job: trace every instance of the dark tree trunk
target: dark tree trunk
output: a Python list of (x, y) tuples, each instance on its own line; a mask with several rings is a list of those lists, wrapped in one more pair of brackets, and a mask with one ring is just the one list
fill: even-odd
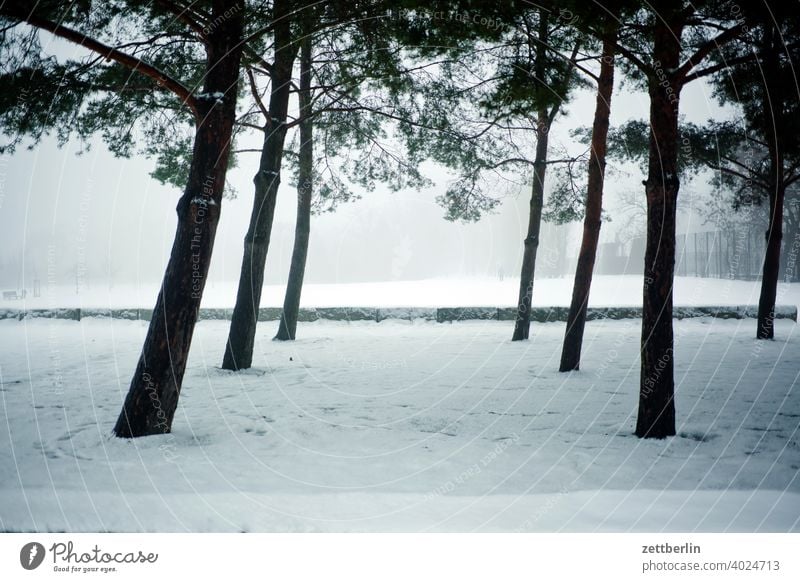
[(570, 308), (567, 319), (567, 323), (559, 370), (563, 372), (579, 369), (581, 352), (589, 297), (601, 226), (602, 204), (610, 110), (614, 76), (614, 50), (616, 34), (604, 40), (592, 132), (592, 138), (588, 174), (586, 206), (582, 239), (577, 264)]
[[(114, 429), (115, 436), (127, 438), (170, 432), (206, 278), (209, 268), (221, 205), (236, 107), (244, 8), (241, 1), (214, 0), (211, 15), (218, 24), (208, 35), (208, 63), (202, 96), (198, 97), (199, 109), (191, 166), (186, 188), (177, 205), (178, 225), (174, 243), (140, 358), (121, 412)], [(216, 94), (225, 94), (217, 100)]]
[(529, 338), (530, 319), (535, 269), (541, 226), (541, 221), (548, 149), (549, 132), (552, 120), (546, 109), (541, 109), (537, 115), (536, 139), (537, 140), (527, 234), (524, 243), (520, 280), (520, 285), (515, 324), (512, 341), (524, 340)]
[(775, 304), (778, 294), (778, 281), (780, 277), (782, 228), (781, 224), (783, 212), (783, 192), (776, 191), (771, 193), (769, 199), (769, 213), (770, 219), (766, 234), (767, 242), (766, 253), (764, 257), (764, 266), (761, 278), (761, 293), (758, 299), (758, 327), (756, 333), (756, 339), (773, 339), (775, 335)]
[(232, 315), (230, 329), (222, 365), (223, 369), (236, 370), (249, 368), (252, 363), (255, 336), (267, 257), (276, 204), (286, 131), (286, 123), (292, 73), (296, 50), (291, 37), (290, 8), (285, 2), (275, 1), (275, 39), (276, 53), (271, 78), (271, 93), (265, 130), (265, 137), (258, 172), (254, 178), (255, 192), (252, 214), (244, 242), (244, 251), (235, 306)]
[(662, 438), (675, 435), (673, 315), (673, 285), (675, 256), (676, 204), (679, 187), (678, 170), (678, 156), (679, 148), (678, 125), (680, 82), (673, 77), (679, 65), (681, 24), (670, 26), (668, 8), (665, 20), (659, 20), (655, 27), (653, 43), (653, 59), (656, 70), (649, 82), (650, 111), (649, 166), (645, 186), (647, 202), (647, 230), (644, 273), (640, 392), (638, 414), (635, 435), (646, 438)]
[(297, 198), (297, 213), (294, 245), (282, 314), (275, 340), (294, 340), (296, 335), (297, 322), (310, 236), (311, 209), (313, 189), (313, 122), (311, 118), (311, 38), (309, 34), (302, 42), (300, 61), (300, 80), (299, 95), (301, 120), (299, 124), (300, 140)]
[(785, 190), (784, 175), (783, 143), (782, 136), (783, 128), (782, 119), (784, 102), (782, 92), (783, 81), (780, 77), (779, 57), (780, 44), (776, 42), (776, 32), (771, 22), (767, 21), (763, 24), (764, 40), (761, 62), (764, 76), (763, 110), (766, 139), (770, 160), (769, 224), (766, 233), (766, 247), (759, 301), (756, 339), (774, 339), (774, 316), (780, 267)]
[(757, 339), (774, 339), (774, 316), (779, 278), (782, 238), (782, 221), (784, 193), (779, 190), (771, 192), (769, 199), (770, 224), (765, 234), (766, 238), (766, 250), (763, 268), (758, 310), (757, 331)]

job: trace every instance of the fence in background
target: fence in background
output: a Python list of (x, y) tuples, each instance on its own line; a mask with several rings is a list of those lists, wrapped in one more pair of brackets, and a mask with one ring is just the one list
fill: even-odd
[[(752, 280), (760, 279), (765, 247), (764, 232), (731, 229), (730, 231), (698, 232), (676, 236), (676, 275), (681, 276)], [(597, 273), (606, 275), (625, 274), (641, 274), (644, 260), (645, 238), (639, 237), (626, 244), (618, 243), (605, 243), (600, 245), (598, 256)]]

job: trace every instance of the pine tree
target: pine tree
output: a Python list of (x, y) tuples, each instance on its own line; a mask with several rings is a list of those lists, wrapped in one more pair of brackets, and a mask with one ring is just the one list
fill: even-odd
[[(427, 110), (421, 127), (409, 129), (413, 147), (426, 150), (432, 159), (456, 171), (458, 175), (438, 201), (446, 208), (448, 220), (474, 221), (497, 206), (500, 197), (496, 185), (498, 173), (505, 178), (512, 172), (530, 172), (531, 190), (527, 231), (524, 239), (517, 313), (512, 340), (528, 339), (536, 260), (544, 205), (545, 182), (548, 166), (565, 160), (553, 160), (550, 155), (550, 133), (554, 122), (580, 80), (576, 65), (581, 49), (581, 34), (556, 11), (519, 3), (479, 3), (467, 7), (455, 6), (421, 32), (426, 21), (421, 17), (417, 27), (411, 27), (410, 41), (422, 44), (421, 55), (443, 55), (439, 74), (423, 89)], [(457, 17), (460, 13), (474, 14), (467, 22)]]
[[(732, 164), (752, 175), (761, 175), (760, 185), (769, 203), (766, 245), (759, 302), (756, 339), (770, 339), (774, 338), (774, 316), (780, 268), (787, 189), (800, 178), (800, 120), (800, 93), (793, 79), (799, 56), (800, 25), (796, 17), (796, 7), (783, 4), (772, 7), (770, 14), (761, 7), (746, 6), (742, 13), (751, 30), (740, 42), (730, 48), (724, 56), (726, 60), (747, 58), (752, 55), (754, 59), (716, 78), (717, 95), (720, 99), (740, 105), (743, 113), (744, 137), (737, 144), (741, 148), (749, 148), (748, 162), (736, 164), (734, 158), (728, 157), (721, 166), (729, 170)], [(764, 166), (760, 165), (758, 151), (767, 152)], [(796, 249), (795, 241), (789, 241), (787, 247)]]
[(313, 121), (311, 117), (312, 103), (311, 79), (312, 71), (312, 35), (305, 35), (301, 41), (300, 52), (300, 79), (298, 91), (299, 105), (299, 148), (297, 176), (297, 213), (294, 243), (283, 307), (276, 337), (280, 340), (294, 340), (295, 337), (310, 236), (314, 174), (314, 160)]
[(647, 88), (650, 100), (647, 177), (644, 183), (647, 202), (647, 228), (644, 273), (640, 390), (636, 435), (645, 438), (663, 438), (675, 434), (673, 307), (676, 214), (680, 171), (679, 156), (682, 144), (678, 126), (680, 95), (682, 88), (692, 81), (715, 73), (725, 67), (737, 65), (736, 61), (729, 61), (725, 66), (708, 64), (708, 56), (741, 36), (745, 28), (722, 2), (713, 1), (694, 3), (657, 0), (641, 12), (626, 37), (621, 37), (616, 49), (629, 66), (629, 74), (642, 80)]
[(559, 370), (563, 372), (579, 369), (583, 335), (585, 327), (589, 297), (601, 226), (603, 190), (605, 176), (607, 139), (614, 79), (614, 65), (616, 37), (616, 26), (612, 25), (603, 38), (600, 69), (597, 79), (596, 105), (592, 130), (582, 238), (578, 257), (570, 307), (568, 314)]
[[(32, 8), (23, 2), (9, 1), (0, 6), (0, 15), (11, 24), (6, 33), (20, 22), (84, 47), (96, 56), (83, 67), (92, 72), (82, 79), (75, 63), (60, 64), (51, 59), (43, 59), (37, 43), (20, 43), (25, 47), (15, 73), (35, 90), (40, 104), (46, 97), (47, 86), (59, 70), (70, 70), (79, 91), (64, 97), (53, 94), (62, 120), (96, 88), (98, 82), (113, 81), (105, 90), (125, 91), (127, 83), (119, 84), (123, 70), (136, 79), (133, 90), (138, 92), (139, 75), (144, 77), (145, 86), (158, 93), (164, 90), (170, 94), (172, 107), (184, 107), (190, 112), (196, 124), (191, 162), (184, 192), (177, 205), (178, 225), (174, 243), (142, 351), (121, 413), (113, 432), (120, 437), (135, 437), (169, 432), (177, 405), (184, 371), (212, 253), (224, 187), (236, 109), (240, 58), (242, 49), (244, 5), (241, 0), (214, 0), (211, 4), (210, 20), (202, 23), (185, 15), (185, 42), (204, 44), (207, 55), (201, 76), (183, 79), (119, 47), (148, 45), (155, 54), (167, 59), (157, 41), (108, 44), (101, 40), (104, 29), (117, 19), (130, 23), (162, 22), (168, 17), (175, 18), (169, 7), (158, 5), (147, 7), (138, 2), (110, 3), (101, 11), (90, 11), (91, 6), (77, 3), (64, 10), (57, 2), (39, 2)], [(38, 138), (53, 126), (42, 111), (25, 110), (15, 119), (13, 105), (4, 120), (18, 126), (17, 140), (24, 133)], [(103, 59), (111, 61), (117, 66), (91, 69)], [(2, 46), (21, 46), (7, 35)], [(68, 134), (68, 128), (56, 127), (62, 139)], [(180, 64), (172, 63), (175, 71), (182, 72)], [(81, 81), (88, 83), (81, 92)]]
[[(690, 3), (664, 0), (646, 4), (633, 2), (625, 4), (630, 16), (622, 20), (615, 49), (622, 69), (630, 80), (646, 88), (650, 99), (650, 116), (647, 124), (630, 123), (620, 132), (630, 139), (626, 145), (634, 152), (646, 152), (645, 196), (647, 201), (647, 230), (645, 254), (639, 407), (636, 430), (637, 437), (662, 438), (675, 434), (673, 310), (672, 295), (675, 261), (675, 236), (677, 201), (681, 175), (696, 164), (685, 159), (691, 156), (679, 131), (679, 109), (681, 89), (692, 81), (730, 71), (752, 59), (750, 55), (741, 55), (722, 61), (720, 57), (726, 49), (741, 40), (748, 27), (739, 11), (732, 10), (729, 2), (712, 0)], [(594, 30), (590, 19), (579, 19), (576, 25), (600, 38), (603, 32)]]
[[(276, 42), (287, 56), (280, 76), (276, 76), (276, 62), (259, 66), (269, 75), (271, 91), (270, 106), (261, 108), (266, 120), (262, 167), (256, 178), (256, 196), (247, 236), (237, 296), (222, 368), (235, 370), (249, 368), (252, 363), (262, 286), (282, 163), (287, 160), (285, 142), (287, 132), (296, 127), (306, 134), (313, 132), (326, 147), (319, 155), (313, 157), (313, 167), (323, 166), (325, 171), (312, 170), (309, 182), (308, 152), (314, 141), (299, 139), (306, 151), (289, 152), (288, 161), (297, 165), (298, 183), (305, 190), (298, 194), (298, 217), (292, 263), (277, 339), (292, 339), (298, 311), (310, 229), (310, 215), (314, 207), (321, 211), (333, 209), (340, 201), (354, 199), (349, 182), (371, 191), (379, 181), (395, 189), (409, 186), (418, 187), (427, 183), (418, 168), (423, 158), (409, 149), (399, 153), (390, 150), (384, 128), (387, 123), (402, 123), (413, 115), (412, 71), (406, 71), (402, 62), (402, 49), (395, 40), (395, 32), (403, 23), (386, 14), (389, 3), (379, 0), (352, 4), (286, 3), (287, 16), (280, 19), (281, 42)], [(295, 88), (288, 62), (294, 63), (299, 47), (309, 41), (312, 55), (310, 76), (317, 79), (304, 91), (312, 95), (305, 114), (294, 120), (288, 119), (288, 101)], [(265, 160), (271, 160), (267, 173), (272, 177), (266, 189), (259, 186)], [(325, 57), (312, 56), (317, 44)], [(279, 134), (272, 127), (277, 119), (281, 120)], [(331, 159), (340, 164), (341, 170), (331, 168)], [(311, 193), (306, 186), (319, 192), (307, 203)], [(255, 100), (260, 100), (256, 91), (251, 91)]]

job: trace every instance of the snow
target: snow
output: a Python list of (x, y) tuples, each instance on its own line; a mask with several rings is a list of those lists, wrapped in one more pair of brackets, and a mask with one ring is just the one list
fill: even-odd
[(211, 198), (195, 197), (190, 200), (190, 204), (205, 205), (216, 206), (217, 204), (215, 200)]
[(587, 326), (582, 370), (568, 375), (556, 372), (564, 324), (534, 324), (529, 342), (510, 342), (511, 322), (480, 321), (443, 324), (419, 321), (301, 323), (296, 343), (273, 342), (274, 322), (260, 325), (253, 368), (236, 374), (218, 369), (228, 323), (208, 320), (198, 324), (172, 434), (125, 441), (110, 436), (147, 328), (144, 322), (89, 318), (79, 322), (47, 319), (0, 321), (0, 530), (19, 531), (800, 531), (800, 389), (800, 344), (793, 321), (776, 321), (776, 341), (754, 341), (754, 320), (687, 320), (675, 322), (678, 436), (661, 442), (632, 437), (637, 403), (639, 321), (594, 321)]
[[(503, 281), (478, 277), (409, 281), (316, 284), (304, 284), (301, 306), (306, 307), (447, 307), (474, 306), (509, 307), (516, 305), (519, 287), (518, 279), (508, 278)], [(0, 307), (27, 309), (81, 307), (92, 308), (152, 308), (159, 288), (158, 283), (127, 286), (92, 285), (76, 294), (74, 286), (46, 288), (40, 298), (29, 297), (23, 300), (1, 302)], [(753, 305), (758, 303), (760, 282), (702, 278), (677, 277), (675, 281), (674, 300), (676, 306), (721, 305)], [(594, 278), (589, 306), (640, 306), (642, 301), (642, 276), (599, 276)], [(566, 278), (537, 279), (534, 287), (533, 306), (569, 306), (573, 280)], [(210, 308), (231, 308), (236, 294), (236, 283), (215, 281), (211, 279), (205, 288), (202, 306)], [(265, 285), (262, 297), (261, 307), (279, 307), (283, 305), (285, 285)], [(780, 283), (778, 290), (778, 304), (800, 305), (800, 284)]]

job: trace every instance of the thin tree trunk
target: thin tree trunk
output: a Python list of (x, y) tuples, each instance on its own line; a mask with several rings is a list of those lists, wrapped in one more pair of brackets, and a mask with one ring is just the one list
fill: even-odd
[(759, 301), (757, 327), (757, 339), (774, 339), (774, 317), (779, 277), (782, 236), (782, 220), (784, 195), (782, 191), (773, 191), (770, 196), (770, 223), (766, 233), (766, 247)]
[(594, 266), (596, 258), (601, 224), (603, 189), (611, 101), (614, 77), (614, 52), (616, 33), (603, 41), (603, 46), (592, 134), (591, 152), (589, 161), (586, 206), (582, 239), (577, 264), (570, 308), (568, 315), (559, 371), (563, 372), (579, 369), (583, 337)]
[(297, 48), (291, 41), (290, 6), (284, 1), (275, 1), (275, 40), (276, 52), (271, 79), (271, 94), (268, 109), (269, 118), (265, 128), (265, 138), (258, 172), (254, 178), (255, 190), (253, 209), (244, 242), (244, 251), (235, 306), (232, 315), (230, 329), (222, 365), (223, 369), (234, 370), (245, 369), (251, 367), (265, 268), (275, 211), (286, 132), (286, 122), (293, 66)]
[(784, 130), (782, 122), (784, 100), (782, 93), (782, 87), (774, 27), (768, 19), (763, 23), (764, 45), (761, 60), (765, 83), (763, 97), (763, 108), (766, 139), (770, 160), (769, 224), (766, 233), (766, 245), (758, 310), (757, 331), (756, 339), (774, 339), (774, 316), (780, 267), (784, 200), (785, 194), (783, 148), (783, 142), (781, 134)]
[(549, 132), (552, 121), (546, 109), (541, 109), (537, 115), (536, 139), (537, 139), (528, 227), (524, 245), (520, 279), (520, 285), (515, 324), (512, 341), (524, 340), (529, 338), (530, 320), (535, 269), (540, 234), (548, 147)]
[(678, 170), (678, 123), (680, 83), (672, 78), (679, 65), (681, 25), (670, 27), (668, 21), (660, 20), (654, 32), (653, 54), (658, 74), (650, 80), (650, 132), (648, 177), (645, 186), (647, 201), (647, 230), (644, 273), (640, 392), (636, 435), (645, 438), (663, 438), (675, 434), (673, 316), (673, 287), (675, 256), (676, 204), (679, 187)]
[(294, 246), (281, 319), (275, 340), (294, 340), (296, 335), (297, 322), (310, 236), (311, 208), (313, 189), (313, 122), (310, 117), (311, 111), (311, 36), (307, 35), (301, 45), (299, 98), (301, 119), (299, 124), (300, 140), (297, 198), (297, 213)]
[(114, 429), (115, 436), (127, 438), (170, 432), (179, 396), (189, 350), (212, 254), (229, 157), (229, 151), (236, 109), (244, 7), (242, 1), (214, 0), (212, 7), (212, 18), (220, 23), (208, 34), (208, 62), (198, 118), (193, 150), (193, 156), (186, 188), (177, 205), (178, 226), (170, 257), (137, 367), (121, 412)]

